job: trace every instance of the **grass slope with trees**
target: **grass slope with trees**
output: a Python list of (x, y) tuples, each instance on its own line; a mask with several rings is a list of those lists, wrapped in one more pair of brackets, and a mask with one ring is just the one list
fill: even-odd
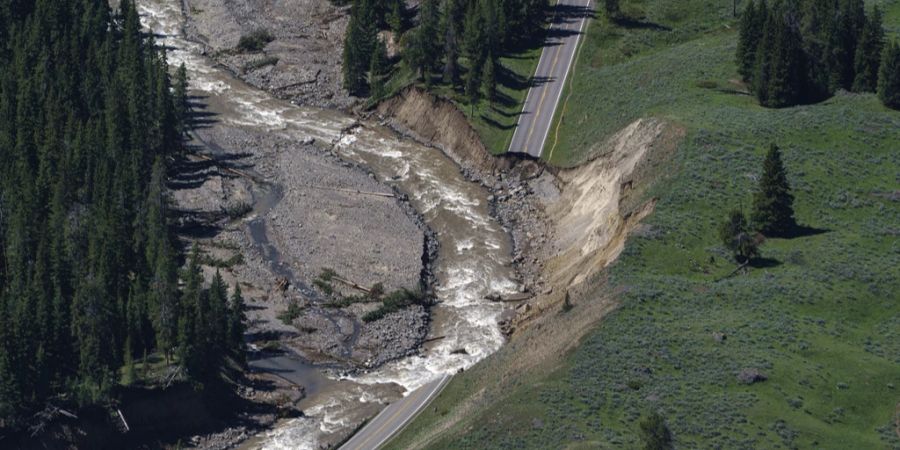
[[(632, 18), (627, 24), (602, 18), (590, 27), (572, 84), (574, 90), (559, 124), (559, 140), (550, 161), (569, 167), (596, 155), (607, 138), (639, 117), (659, 117), (687, 130), (668, 171), (643, 195), (658, 198), (654, 213), (643, 220), (648, 231), (631, 237), (618, 261), (594, 282), (593, 296), (572, 299), (572, 310), (559, 314), (577, 314), (580, 302), (598, 301), (602, 293), (618, 292), (619, 308), (603, 320), (560, 365), (547, 372), (527, 372), (505, 384), (513, 388), (496, 393), (439, 436), (432, 448), (668, 448), (672, 445), (682, 448), (900, 448), (895, 421), (900, 391), (900, 252), (897, 176), (900, 165), (900, 113), (884, 106), (876, 94), (840, 91), (818, 103), (778, 109), (764, 108), (740, 80), (736, 59), (739, 19), (732, 17), (732, 2), (638, 0), (622, 2), (621, 10)], [(719, 234), (727, 210), (743, 212), (744, 229), (753, 234), (754, 211), (767, 204), (759, 193), (764, 161), (772, 143), (777, 144), (791, 194), (796, 232), (759, 241), (757, 262), (735, 274), (735, 255)], [(504, 360), (508, 346), (485, 362), (458, 376), (391, 446), (400, 449), (453, 415), (455, 406), (493, 376), (491, 360)], [(869, 2), (882, 9), (887, 41), (899, 37), (900, 0)]]
[[(351, 17), (345, 40), (343, 63), (344, 87), (353, 95), (368, 96), (371, 103), (392, 95), (411, 85), (417, 85), (454, 102), (465, 112), (487, 148), (494, 153), (506, 152), (542, 49), (547, 2), (542, 0), (428, 0), (421, 2), (416, 10), (409, 11), (402, 0), (354, 0), (351, 10)], [(386, 43), (378, 36), (381, 30), (389, 31), (400, 52), (393, 60), (387, 57)]]

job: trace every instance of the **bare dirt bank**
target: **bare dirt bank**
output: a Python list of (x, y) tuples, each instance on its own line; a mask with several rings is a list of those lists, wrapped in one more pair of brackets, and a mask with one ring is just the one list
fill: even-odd
[(536, 297), (527, 308), (521, 308), (513, 324), (515, 328), (522, 327), (546, 311), (564, 303), (567, 294), (570, 299), (598, 277), (623, 251), (628, 235), (638, 227), (642, 219), (652, 212), (656, 199), (645, 199), (643, 193), (660, 173), (660, 164), (670, 157), (683, 133), (681, 129), (668, 122), (652, 118), (636, 120), (605, 142), (603, 153), (580, 167), (557, 172), (556, 179), (561, 191), (556, 198), (536, 197), (551, 224), (552, 237), (543, 248), (535, 249), (538, 258), (544, 261), (543, 276), (552, 292)]
[(469, 175), (478, 178), (489, 175), (496, 175), (498, 170), (509, 170), (515, 161), (505, 156), (496, 156), (491, 154), (482, 143), (476, 131), (470, 125), (464, 113), (448, 100), (435, 96), (416, 86), (409, 86), (395, 96), (382, 102), (374, 110), (386, 120), (386, 124), (398, 131), (419, 141), (427, 143), (440, 149), (460, 166)]

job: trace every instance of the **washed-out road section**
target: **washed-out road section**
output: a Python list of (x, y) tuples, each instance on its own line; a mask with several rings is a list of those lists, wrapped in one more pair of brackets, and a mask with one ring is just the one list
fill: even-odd
[(554, 115), (559, 103), (566, 79), (573, 62), (581, 35), (589, 18), (593, 15), (592, 0), (559, 0), (555, 6), (550, 26), (547, 31), (546, 41), (528, 93), (508, 150), (511, 153), (524, 153), (536, 158), (540, 158), (551, 127)]

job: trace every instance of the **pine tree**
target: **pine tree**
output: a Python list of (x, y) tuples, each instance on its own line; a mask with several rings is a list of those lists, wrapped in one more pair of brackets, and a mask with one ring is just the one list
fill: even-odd
[(855, 56), (855, 78), (852, 89), (856, 92), (875, 92), (877, 88), (879, 68), (884, 46), (884, 30), (882, 24), (882, 13), (876, 4), (862, 30)]
[(365, 55), (365, 46), (363, 42), (364, 38), (359, 17), (358, 8), (355, 6), (352, 11), (350, 21), (348, 25), (345, 37), (342, 62), (343, 82), (343, 87), (352, 95), (361, 95), (365, 88), (365, 71), (362, 65)]
[(764, 0), (760, 5), (758, 10), (755, 1), (750, 1), (741, 17), (737, 54), (738, 71), (745, 82), (752, 82), (756, 68), (757, 58), (757, 50), (760, 44), (764, 24), (767, 14), (767, 10)]
[(372, 54), (369, 70), (369, 75), (370, 95), (374, 98), (379, 98), (384, 95), (384, 86), (385, 80), (390, 70), (390, 63), (387, 56), (387, 49), (385, 43), (379, 39)]
[(126, 338), (123, 357), (125, 369), (122, 380), (122, 384), (128, 386), (135, 382), (136, 378), (136, 373), (134, 359), (132, 353), (131, 337), (130, 336)]
[(796, 226), (793, 208), (793, 199), (781, 157), (781, 152), (777, 145), (772, 144), (766, 156), (763, 166), (763, 172), (759, 182), (759, 187), (757, 192), (754, 196), (751, 219), (756, 230), (767, 236), (787, 236)]
[(200, 260), (199, 249), (196, 245), (192, 248), (184, 276), (185, 286), (182, 301), (182, 313), (179, 318), (178, 345), (178, 354), (180, 362), (191, 378), (202, 382), (208, 377), (209, 373), (205, 358), (207, 357), (206, 338), (204, 331), (209, 322), (209, 311), (208, 302), (202, 288), (202, 275), (200, 269)]
[(392, 2), (391, 9), (387, 17), (387, 21), (393, 36), (394, 43), (399, 43), (404, 30), (405, 3), (404, 0), (393, 0)]
[(458, 59), (460, 55), (460, 32), (462, 24), (463, 11), (462, 2), (459, 0), (445, 0), (442, 7), (440, 26), (443, 31), (443, 36), (445, 60), (443, 71), (443, 82), (456, 86), (459, 82), (459, 74)]
[(440, 16), (438, 0), (423, 0), (421, 4), (420, 19), (420, 23), (417, 32), (416, 45), (421, 47), (423, 73), (426, 74), (426, 82), (430, 78), (430, 74), (435, 73), (443, 56), (443, 47), (442, 36), (440, 36)]
[(183, 133), (187, 131), (188, 127), (188, 115), (189, 111), (188, 94), (188, 81), (186, 68), (183, 62), (177, 70), (175, 78), (173, 99), (175, 120), (178, 125), (178, 129), (179, 133)]
[(900, 110), (900, 45), (896, 42), (892, 42), (884, 51), (882, 60), (880, 65), (878, 89), (878, 95), (883, 104), (889, 108)]
[(794, 26), (786, 21), (785, 17), (792, 15), (782, 10), (773, 10), (769, 14), (763, 29), (763, 37), (757, 52), (756, 74), (753, 79), (754, 92), (762, 105), (769, 107), (780, 108), (798, 104), (806, 100), (809, 87), (807, 61), (801, 45), (802, 40)]
[(497, 83), (495, 71), (495, 61), (492, 55), (488, 55), (483, 70), (482, 81), (484, 96), (490, 103), (491, 108), (492, 107), (496, 98), (497, 92)]
[(851, 90), (854, 80), (855, 57), (859, 36), (866, 21), (863, 0), (841, 0), (839, 12), (830, 37), (831, 85), (832, 91), (839, 89)]
[(212, 280), (208, 291), (209, 305), (209, 316), (206, 324), (205, 337), (209, 342), (207, 350), (209, 352), (208, 356), (211, 360), (211, 365), (216, 365), (224, 356), (229, 347), (228, 342), (229, 338), (228, 333), (229, 321), (227, 288), (218, 270), (217, 270)]
[(481, 85), (480, 74), (483, 69), (479, 66), (473, 65), (466, 74), (466, 78), (465, 93), (470, 106), (470, 116), (474, 116), (474, 109), (481, 98)]
[(237, 355), (242, 360), (244, 356), (244, 334), (246, 330), (245, 322), (246, 318), (244, 312), (246, 308), (240, 287), (237, 283), (235, 283), (229, 307), (229, 322), (228, 331), (230, 347), (233, 353)]
[(469, 67), (469, 74), (473, 71), (480, 75), (481, 67), (488, 50), (487, 46), (486, 23), (480, 8), (471, 4), (466, 12), (464, 20), (464, 32), (462, 49), (463, 51), (463, 56), (467, 59)]

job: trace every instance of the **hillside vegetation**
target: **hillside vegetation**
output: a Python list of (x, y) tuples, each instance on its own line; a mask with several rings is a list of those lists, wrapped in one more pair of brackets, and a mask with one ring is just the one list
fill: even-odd
[[(679, 448), (900, 448), (894, 416), (900, 400), (900, 210), (897, 187), (900, 164), (900, 113), (886, 109), (873, 94), (838, 93), (823, 103), (777, 110), (761, 108), (738, 78), (735, 57), (737, 33), (730, 2), (644, 0), (623, 3), (623, 12), (641, 20), (618, 27), (601, 18), (591, 24), (579, 58), (555, 147), (552, 133), (547, 150), (551, 163), (568, 167), (605, 154), (607, 138), (638, 118), (655, 117), (686, 129), (674, 157), (642, 196), (659, 199), (639, 234), (631, 237), (618, 261), (571, 300), (575, 307), (543, 322), (544, 329), (530, 329), (480, 365), (454, 379), (441, 397), (392, 443), (394, 449), (425, 445), (432, 448), (637, 448), (644, 444), (641, 423), (658, 412)], [(797, 222), (808, 228), (792, 239), (769, 239), (759, 248), (764, 259), (748, 271), (730, 275), (737, 265), (717, 237), (717, 227), (731, 208), (749, 209), (766, 150), (771, 143), (779, 144), (793, 191)], [(546, 333), (610, 295), (620, 304), (567, 354), (531, 363), (530, 370), (504, 370), (529, 354), (516, 340)], [(900, 0), (881, 0), (889, 40), (900, 30)]]

